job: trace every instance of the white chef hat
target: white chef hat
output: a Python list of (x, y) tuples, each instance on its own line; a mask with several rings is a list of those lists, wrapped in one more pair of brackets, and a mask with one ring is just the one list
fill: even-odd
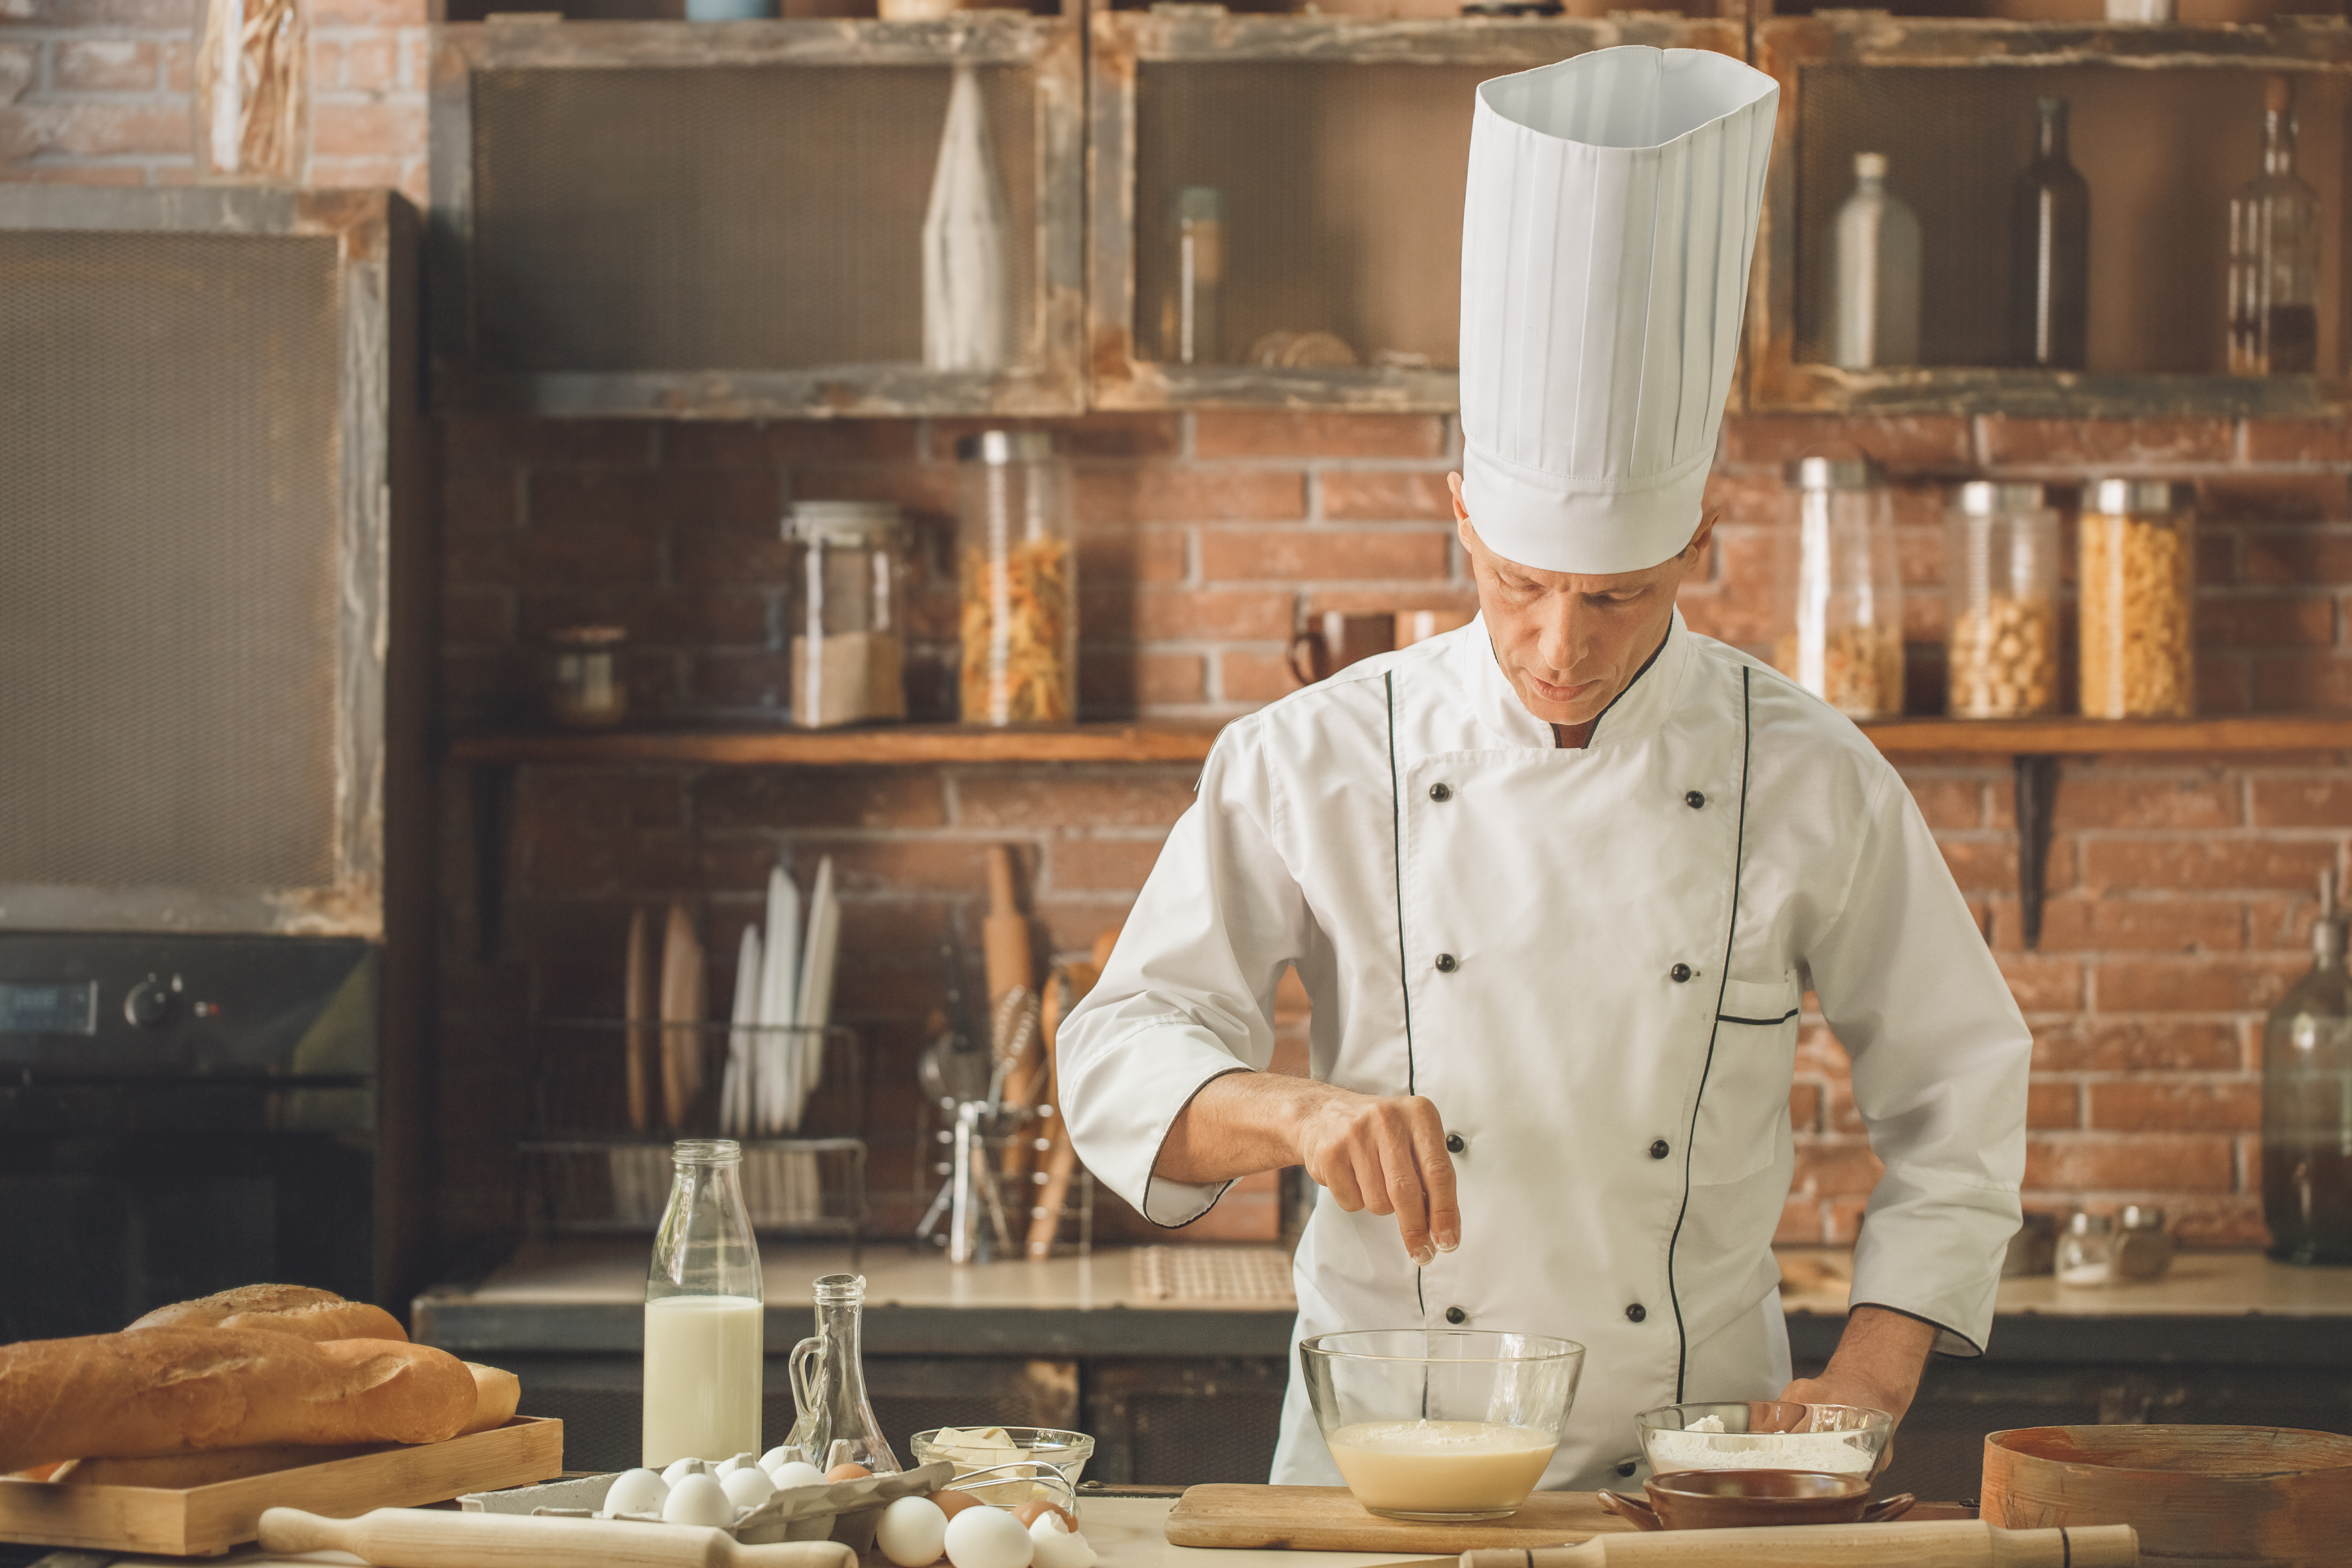
[(1484, 543), (1507, 559), (1540, 570), (1601, 574), (1647, 569), (1680, 552), (1695, 531), (1735, 362), (1780, 91), (1771, 78), (1717, 52), (1636, 47), (1612, 47), (1483, 83), (1476, 92), (1465, 220), (1459, 353), (1465, 503)]

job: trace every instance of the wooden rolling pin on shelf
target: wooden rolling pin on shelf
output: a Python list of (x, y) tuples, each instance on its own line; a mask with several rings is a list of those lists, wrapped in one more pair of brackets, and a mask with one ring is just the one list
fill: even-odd
[(260, 1515), (258, 1542), (265, 1552), (284, 1553), (328, 1550), (346, 1552), (378, 1568), (574, 1568), (592, 1562), (601, 1568), (855, 1568), (856, 1555), (845, 1544), (829, 1541), (741, 1545), (719, 1529), (572, 1518), (458, 1512), (409, 1509), (378, 1509), (351, 1520), (329, 1519), (294, 1509), (272, 1508)]
[(2135, 1568), (2139, 1561), (2137, 1532), (2126, 1525), (2007, 1531), (1978, 1521), (1740, 1528), (1595, 1536), (1580, 1546), (1515, 1550), (1475, 1550), (1461, 1554), (1458, 1568)]

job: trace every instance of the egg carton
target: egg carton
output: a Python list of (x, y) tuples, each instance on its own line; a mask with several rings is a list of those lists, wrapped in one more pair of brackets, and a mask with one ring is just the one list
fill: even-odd
[[(944, 1459), (907, 1471), (782, 1489), (730, 1525), (714, 1526), (745, 1545), (831, 1539), (862, 1553), (869, 1551), (882, 1509), (900, 1497), (924, 1495), (947, 1485), (954, 1467)], [(618, 1472), (460, 1497), (465, 1510), (520, 1515), (607, 1519), (617, 1524), (662, 1523), (658, 1514), (604, 1514), (603, 1505)]]

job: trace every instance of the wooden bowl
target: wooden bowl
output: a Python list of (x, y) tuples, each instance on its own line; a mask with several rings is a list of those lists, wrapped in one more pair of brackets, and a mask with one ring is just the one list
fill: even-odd
[(1872, 1504), (1870, 1479), (1858, 1475), (1814, 1471), (1757, 1469), (1668, 1472), (1652, 1476), (1644, 1483), (1647, 1505), (1619, 1493), (1601, 1492), (1601, 1506), (1643, 1529), (1683, 1530), (1880, 1521), (1897, 1518), (1911, 1506), (1913, 1499), (1906, 1493)]
[(2041, 1426), (1993, 1433), (1986, 1440), (1980, 1518), (2010, 1529), (2125, 1523), (2138, 1531), (2144, 1563), (2192, 1562), (2200, 1568), (2312, 1568), (2345, 1563), (2352, 1538), (2352, 1436), (2297, 1429), (2222, 1426)]

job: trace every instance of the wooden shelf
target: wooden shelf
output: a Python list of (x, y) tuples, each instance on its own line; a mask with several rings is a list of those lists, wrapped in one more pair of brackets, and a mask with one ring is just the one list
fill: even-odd
[(818, 731), (637, 731), (478, 734), (460, 737), (451, 744), (450, 757), (460, 763), (507, 764), (687, 763), (733, 766), (918, 765), (945, 763), (1197, 763), (1206, 759), (1216, 728), (1096, 723), (1067, 726), (993, 729), (945, 725), (909, 725)]
[[(1206, 726), (1097, 723), (1062, 727), (991, 729), (920, 725), (820, 731), (638, 731), (477, 734), (458, 738), (450, 748), (451, 760), (467, 763), (568, 765), (651, 763), (752, 766), (922, 765), (946, 763), (1200, 763), (1208, 753), (1215, 729)], [(1889, 757), (1960, 753), (1996, 756), (2157, 752), (2210, 753), (2352, 749), (2352, 713), (2297, 713), (2176, 721), (2099, 721), (2069, 717), (2018, 721), (1898, 720), (1864, 724), (1863, 730)]]

